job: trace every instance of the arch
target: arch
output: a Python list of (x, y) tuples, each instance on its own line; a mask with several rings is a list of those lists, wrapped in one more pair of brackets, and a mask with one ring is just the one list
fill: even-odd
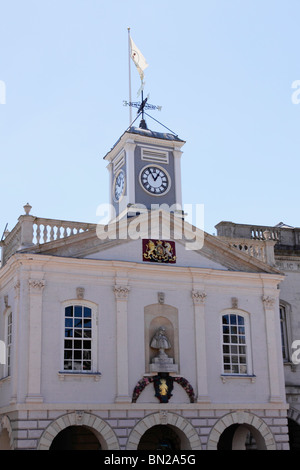
[(183, 417), (177, 414), (165, 410), (160, 412), (151, 414), (147, 416), (136, 424), (136, 425), (131, 432), (128, 439), (126, 450), (137, 450), (140, 441), (145, 432), (151, 428), (158, 425), (169, 425), (172, 429), (181, 431), (181, 433), (185, 439), (185, 445), (186, 449), (181, 450), (201, 450), (201, 444), (199, 436), (194, 427)]
[(96, 435), (100, 443), (103, 450), (119, 450), (119, 445), (118, 440), (112, 428), (102, 419), (92, 414), (80, 411), (76, 411), (74, 412), (63, 415), (51, 423), (44, 431), (39, 441), (37, 449), (40, 450), (48, 450), (57, 434), (69, 426), (78, 426), (82, 425), (91, 429)]
[(290, 407), (287, 412), (288, 424), (289, 442), (290, 446), (290, 450), (297, 450), (297, 452), (300, 448), (300, 411), (292, 407)]
[(267, 450), (276, 450), (276, 445), (274, 437), (269, 428), (262, 419), (255, 415), (251, 413), (244, 411), (237, 411), (228, 414), (224, 416), (220, 419), (218, 421), (212, 429), (209, 435), (207, 446), (207, 450), (217, 450), (217, 446), (221, 435), (227, 428), (235, 424), (244, 425), (248, 426), (249, 430), (254, 433), (257, 441), (260, 440), (260, 448)]
[(0, 450), (10, 450), (14, 449), (14, 442), (12, 428), (11, 423), (9, 418), (6, 415), (2, 417), (0, 424)]

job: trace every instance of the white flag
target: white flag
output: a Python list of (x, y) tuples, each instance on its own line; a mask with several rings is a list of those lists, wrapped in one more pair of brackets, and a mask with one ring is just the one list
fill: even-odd
[(146, 60), (143, 55), (137, 47), (133, 41), (131, 37), (130, 36), (131, 52), (131, 57), (137, 68), (142, 82), (143, 82), (144, 76), (144, 71), (148, 66), (150, 64), (147, 64)]

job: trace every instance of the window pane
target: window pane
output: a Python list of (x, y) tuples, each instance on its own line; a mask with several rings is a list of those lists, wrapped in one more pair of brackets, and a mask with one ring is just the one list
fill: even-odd
[(65, 327), (70, 327), (68, 328), (73, 327), (73, 318), (66, 318), (65, 321)]
[(87, 307), (84, 307), (84, 317), (87, 318), (91, 318), (91, 309)]
[(231, 313), (230, 318), (230, 323), (231, 325), (235, 325), (236, 323), (236, 315), (232, 315)]
[(71, 349), (72, 347), (72, 340), (65, 340), (65, 349)]
[(238, 324), (240, 325), (244, 325), (244, 317), (240, 316), (238, 316)]
[(68, 317), (72, 317), (73, 315), (73, 306), (68, 306), (67, 308), (66, 306), (65, 312), (65, 316)]
[(229, 316), (228, 315), (224, 315), (223, 318), (223, 324), (228, 325), (229, 323)]
[(73, 330), (71, 329), (65, 329), (65, 337), (73, 337)]
[(75, 317), (82, 317), (82, 307), (80, 306), (75, 306)]
[(74, 327), (79, 328), (83, 327), (82, 326), (82, 319), (80, 318), (75, 318), (74, 321)]

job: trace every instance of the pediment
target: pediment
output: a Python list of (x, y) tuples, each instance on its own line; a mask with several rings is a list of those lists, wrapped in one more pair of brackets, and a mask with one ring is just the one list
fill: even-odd
[(170, 231), (170, 214), (163, 214), (160, 219), (160, 224), (155, 237), (149, 236), (149, 231), (142, 231), (149, 214), (143, 214), (129, 220), (125, 219), (119, 222), (117, 232), (111, 226), (105, 231), (105, 226), (96, 226), (91, 230), (30, 248), (21, 251), (70, 258), (121, 261), (148, 264), (143, 258), (143, 240), (165, 240), (174, 242), (176, 253), (176, 261), (172, 266), (203, 268), (219, 270), (224, 270), (259, 273), (279, 273), (279, 271), (263, 262), (230, 246), (229, 243), (207, 233), (176, 217), (172, 216)]

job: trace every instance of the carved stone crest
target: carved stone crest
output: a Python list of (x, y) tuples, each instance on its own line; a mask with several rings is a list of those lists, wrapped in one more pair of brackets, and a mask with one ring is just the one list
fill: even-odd
[(143, 261), (148, 261), (162, 263), (176, 263), (175, 242), (171, 241), (159, 240), (153, 240), (147, 239), (149, 240), (143, 240)]

